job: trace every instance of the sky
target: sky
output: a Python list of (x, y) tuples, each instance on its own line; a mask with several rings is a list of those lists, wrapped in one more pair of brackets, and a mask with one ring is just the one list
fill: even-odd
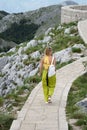
[[(65, 0), (0, 0), (0, 10), (3, 10), (9, 13), (13, 13), (24, 12), (37, 9), (41, 7), (46, 7), (46, 6), (58, 4), (64, 1)], [(72, 0), (80, 4), (87, 4), (87, 0)]]

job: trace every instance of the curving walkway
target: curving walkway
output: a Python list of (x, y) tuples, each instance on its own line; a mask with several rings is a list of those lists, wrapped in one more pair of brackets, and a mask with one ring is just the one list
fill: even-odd
[(82, 20), (84, 21), (79, 21), (78, 24), (78, 30), (80, 35), (86, 44), (87, 44), (87, 20)]
[(82, 58), (62, 68), (58, 70), (56, 76), (57, 76), (57, 80), (56, 87), (52, 100), (53, 100), (53, 103), (51, 104), (45, 104), (43, 100), (43, 94), (42, 90), (41, 83), (38, 84), (32, 92), (28, 99), (27, 100), (21, 111), (19, 112), (17, 120), (14, 120), (10, 129), (11, 130), (68, 130), (68, 125), (66, 119), (66, 115), (65, 110), (67, 97), (68, 93), (73, 81), (79, 76), (83, 74), (85, 71), (84, 72), (84, 67), (82, 63), (83, 61), (87, 60), (87, 57), (83, 58)]

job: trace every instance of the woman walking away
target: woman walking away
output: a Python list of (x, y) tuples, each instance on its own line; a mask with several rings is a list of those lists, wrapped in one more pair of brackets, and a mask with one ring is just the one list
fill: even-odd
[(45, 54), (42, 58), (40, 62), (40, 76), (42, 73), (42, 82), (44, 97), (44, 99), (46, 103), (51, 103), (52, 102), (51, 100), (52, 94), (53, 96), (56, 81), (56, 75), (54, 75), (50, 77), (48, 77), (48, 70), (51, 63), (55, 66), (56, 63), (55, 58), (53, 60), (52, 52), (52, 48), (51, 47), (47, 47), (45, 50)]

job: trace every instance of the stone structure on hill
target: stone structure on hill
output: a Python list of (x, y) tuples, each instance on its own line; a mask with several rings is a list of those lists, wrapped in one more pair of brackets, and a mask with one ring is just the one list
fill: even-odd
[(87, 5), (82, 5), (84, 6), (75, 5), (77, 6), (73, 5), (75, 6), (65, 6), (61, 8), (61, 23), (68, 23), (74, 21), (78, 21), (87, 19)]

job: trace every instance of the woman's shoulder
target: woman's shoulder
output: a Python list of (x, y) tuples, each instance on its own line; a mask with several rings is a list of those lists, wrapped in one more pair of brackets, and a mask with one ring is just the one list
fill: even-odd
[(41, 57), (41, 61), (45, 61), (43, 60), (47, 57), (45, 55)]

